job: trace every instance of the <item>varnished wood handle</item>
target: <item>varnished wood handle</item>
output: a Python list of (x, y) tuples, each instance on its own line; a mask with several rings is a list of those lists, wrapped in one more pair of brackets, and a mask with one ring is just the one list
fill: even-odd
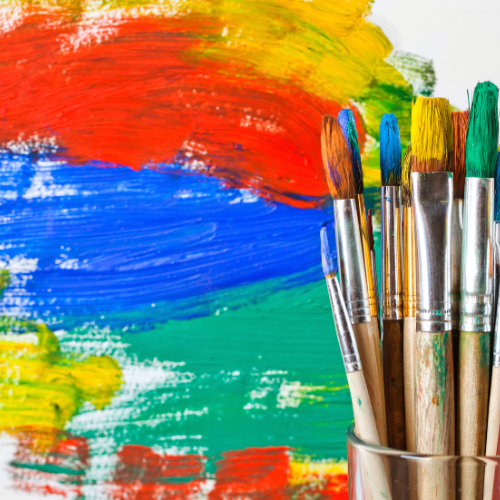
[(383, 328), (384, 332), (382, 350), (383, 348), (383, 361), (384, 383), (386, 402), (387, 433), (388, 439), (388, 446), (394, 449), (405, 450), (406, 446), (404, 384), (404, 372), (403, 335), (404, 327), (403, 320), (383, 320)]
[[(459, 342), (459, 379), (457, 423), (458, 436), (457, 445), (457, 450), (459, 454), (467, 456), (480, 456), (485, 454), (489, 384), (490, 348), (490, 333), (468, 332), (461, 331)], [(478, 500), (483, 498), (484, 468), (476, 464), (460, 468), (459, 479), (462, 500)]]
[(385, 404), (384, 389), (380, 382), (382, 378), (381, 370), (382, 368), (380, 344), (378, 337), (378, 332), (374, 329), (373, 322), (352, 325), (353, 331), (358, 349), (369, 395), (376, 423), (381, 445), (387, 447), (387, 435), (385, 413)]
[(407, 451), (416, 452), (416, 394), (415, 387), (416, 365), (417, 352), (416, 337), (416, 317), (404, 317), (404, 345), (403, 349), (404, 359), (404, 380), (405, 414), (406, 442), (406, 447)]
[[(492, 371), (490, 397), (488, 415), (486, 446), (486, 456), (492, 457), (497, 455), (497, 451), (500, 431), (500, 367), (493, 367)], [(496, 464), (491, 464), (486, 466), (484, 484), (483, 500), (493, 500), (493, 490), (495, 478)]]

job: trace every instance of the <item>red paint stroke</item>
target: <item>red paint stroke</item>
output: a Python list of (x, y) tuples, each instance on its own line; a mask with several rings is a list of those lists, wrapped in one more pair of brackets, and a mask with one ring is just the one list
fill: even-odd
[[(183, 162), (202, 161), (196, 168), (206, 175), (215, 175), (235, 187), (246, 187), (268, 198), (298, 207), (313, 207), (321, 203), (328, 192), (321, 161), (319, 135), (321, 116), (327, 113), (337, 114), (341, 105), (304, 91), (290, 82), (265, 78), (240, 61), (215, 61), (202, 56), (210, 46), (210, 37), (219, 36), (223, 27), (218, 19), (199, 16), (162, 19), (143, 18), (124, 22), (104, 41), (67, 50), (60, 49), (67, 37), (75, 36), (80, 27), (62, 18), (35, 13), (14, 30), (0, 36), (0, 89), (2, 96), (0, 107), (0, 143), (36, 136), (42, 139), (54, 137), (74, 162), (97, 160), (114, 165), (125, 165), (135, 169), (177, 159)], [(367, 138), (356, 114), (361, 148)]]
[(177, 456), (161, 455), (155, 452), (148, 447), (135, 445), (125, 445), (118, 454), (118, 462), (111, 490), (112, 497), (116, 500), (148, 500), (152, 499), (171, 500), (185, 500), (200, 491), (205, 479), (205, 472), (204, 465), (206, 461), (206, 457), (195, 455)]
[(268, 448), (251, 448), (223, 453), (223, 458), (216, 465), (216, 484), (209, 496), (209, 500), (236, 500), (240, 498), (246, 498), (254, 500), (289, 500), (288, 481), (290, 472), (288, 447), (270, 447)]

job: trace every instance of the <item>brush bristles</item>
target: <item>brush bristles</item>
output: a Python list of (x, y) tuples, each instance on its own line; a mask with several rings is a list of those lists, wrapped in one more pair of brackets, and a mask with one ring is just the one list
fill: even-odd
[(401, 147), (399, 127), (395, 115), (391, 113), (383, 115), (380, 125), (380, 156), (381, 182), (382, 186), (399, 186), (401, 181)]
[(434, 98), (418, 97), (412, 107), (412, 118), (411, 131), (413, 160), (412, 167), (413, 172), (426, 172), (449, 171), (451, 158), (453, 147), (453, 130), (449, 100), (442, 98)]
[(402, 197), (404, 206), (410, 208), (412, 207), (412, 193), (411, 184), (412, 162), (412, 148), (411, 143), (406, 150), (403, 161), (402, 174), (402, 180), (401, 184), (402, 190)]
[(452, 112), (453, 136), (453, 144), (452, 167), (454, 186), (454, 199), (464, 199), (464, 193), (466, 170), (466, 141), (469, 118), (469, 112), (467, 110), (463, 112)]
[(327, 115), (322, 119), (321, 140), (322, 157), (326, 177), (330, 192), (333, 199), (349, 199), (354, 197), (355, 193), (355, 183), (352, 169), (350, 153), (340, 125), (334, 117)]
[(356, 125), (354, 114), (351, 109), (347, 108), (341, 110), (337, 116), (337, 120), (340, 125), (350, 153), (353, 172), (355, 183), (355, 194), (363, 194), (364, 190), (363, 176), (361, 159), (360, 155)]
[(372, 210), (370, 209), (368, 210), (367, 221), (367, 234), (369, 247), (370, 251), (374, 251), (374, 240), (373, 229)]
[(476, 85), (470, 112), (469, 123), (466, 142), (466, 177), (489, 178), (493, 178), (498, 153), (497, 149), (498, 145), (499, 124), (498, 117), (498, 100), (499, 92), (497, 86), (489, 82), (483, 82)]

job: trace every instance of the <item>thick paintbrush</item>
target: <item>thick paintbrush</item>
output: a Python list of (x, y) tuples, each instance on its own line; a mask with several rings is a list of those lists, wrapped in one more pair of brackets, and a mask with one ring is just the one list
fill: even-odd
[(403, 342), (403, 322), (402, 239), (401, 229), (402, 225), (401, 180), (401, 145), (397, 118), (392, 114), (385, 114), (380, 125), (380, 150), (382, 221), (382, 249), (381, 272), (382, 279), (383, 365), (386, 403), (387, 430), (389, 447), (401, 450), (406, 450), (405, 431), (404, 377)]
[(416, 363), (416, 268), (415, 237), (411, 190), (412, 153), (411, 144), (406, 150), (403, 162), (401, 186), (404, 215), (403, 234), (403, 301), (404, 329), (403, 337), (405, 409), (406, 450), (416, 452), (416, 411), (415, 402), (416, 398), (415, 385)]
[[(473, 456), (484, 455), (486, 442), (487, 408), (489, 392), (490, 338), (493, 303), (493, 271), (494, 171), (498, 153), (498, 88), (489, 81), (476, 85), (470, 113), (466, 144), (466, 172), (463, 225), (459, 357), (458, 424), (457, 452), (462, 455)], [(461, 470), (460, 483), (463, 499), (482, 499), (483, 478), (481, 469), (477, 467), (470, 470)]]
[(465, 158), (466, 140), (469, 117), (469, 111), (462, 112), (452, 112), (453, 136), (453, 153), (452, 157), (451, 170), (453, 174), (453, 193), (454, 197), (453, 202), (451, 226), (452, 243), (451, 254), (452, 267), (451, 288), (452, 312), (452, 335), (455, 391), (455, 401), (458, 402), (458, 371), (459, 337), (460, 305), (460, 295), (462, 244), (463, 206), (466, 170), (466, 162)]
[[(412, 139), (412, 197), (417, 253), (417, 307), (416, 318), (417, 340), (416, 387), (417, 453), (443, 455), (454, 455), (455, 416), (451, 330), (451, 217), (453, 197), (453, 175), (448, 171), (453, 142), (453, 135), (450, 106), (447, 99), (418, 97), (413, 105), (411, 133)], [(454, 478), (445, 463), (432, 465), (422, 462), (418, 467), (418, 499), (432, 500), (454, 498)]]
[[(356, 431), (359, 437), (369, 443), (380, 444), (378, 433), (361, 361), (357, 347), (356, 340), (334, 268), (332, 257), (329, 250), (326, 228), (322, 228), (321, 233), (321, 243), (322, 265), (329, 294), (338, 339), (347, 377), (352, 402)], [(361, 467), (366, 490), (370, 491), (372, 499), (389, 500), (391, 496), (385, 469), (381, 457), (366, 457)]]
[(322, 122), (321, 139), (322, 155), (327, 182), (333, 199), (339, 273), (339, 281), (355, 336), (376, 421), (381, 444), (386, 445), (387, 441), (385, 418), (385, 402), (383, 388), (380, 383), (382, 375), (380, 374), (381, 364), (377, 356), (381, 356), (380, 349), (375, 349), (374, 345), (379, 345), (378, 332), (373, 326), (371, 309), (368, 294), (362, 243), (355, 199), (355, 185), (349, 150), (340, 126), (336, 119), (330, 116), (325, 116)]
[[(500, 430), (500, 323), (500, 317), (498, 305), (499, 295), (497, 295), (497, 311), (496, 320), (494, 324), (494, 334), (490, 394), (487, 426), (486, 449), (486, 456), (496, 456), (498, 450)], [(495, 245), (498, 246), (497, 235), (497, 231), (500, 225), (500, 155), (498, 155), (495, 170), (495, 184), (494, 207), (495, 231)], [(484, 484), (484, 489), (483, 500), (493, 500), (493, 489), (495, 478), (495, 474), (496, 464), (486, 465)], [(499, 260), (495, 261), (496, 266), (500, 265)]]

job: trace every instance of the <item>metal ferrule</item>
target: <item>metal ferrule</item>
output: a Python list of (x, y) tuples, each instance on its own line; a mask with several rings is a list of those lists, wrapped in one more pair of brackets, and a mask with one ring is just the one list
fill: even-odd
[(364, 260), (357, 213), (356, 203), (354, 199), (334, 200), (335, 230), (337, 250), (338, 270), (339, 280), (351, 324), (365, 323), (371, 321), (371, 312), (366, 281)]
[[(497, 314), (495, 322), (494, 337), (492, 367), (500, 367), (500, 330), (499, 332), (500, 323), (499, 314)], [(497, 299), (497, 311), (499, 305)], [(500, 293), (499, 296), (500, 299)]]
[(403, 291), (404, 302), (403, 307), (404, 317), (416, 317), (417, 294), (416, 283), (416, 259), (415, 236), (413, 210), (411, 207), (405, 207), (404, 210), (404, 268)]
[(453, 179), (451, 173), (443, 172), (421, 173), (412, 173), (412, 196), (417, 256), (417, 297), (416, 330), (422, 332), (445, 332), (451, 330), (451, 218), (453, 195)]
[(493, 311), (492, 326), (497, 324), (498, 301), (500, 278), (500, 222), (495, 221), (494, 226), (494, 246), (493, 250), (494, 254), (493, 263), (494, 261), (493, 274), (493, 293), (494, 297), (493, 302)]
[(368, 239), (364, 198), (363, 194), (355, 195), (358, 219), (360, 226), (360, 231), (363, 254), (365, 265), (365, 276), (367, 284), (368, 298), (371, 311), (371, 316), (378, 316), (377, 307), (377, 296), (375, 290), (375, 285), (373, 280), (373, 276), (371, 258), (370, 248)]
[(494, 214), (494, 179), (488, 178), (466, 178), (465, 186), (462, 257), (460, 330), (468, 332), (490, 332), (492, 328), (493, 298), (493, 256), (494, 236), (493, 232)]
[(463, 226), (463, 200), (454, 198), (452, 207), (451, 226), (451, 301), (452, 329), (459, 329), (460, 320), (461, 282), (461, 270)]
[(397, 320), (403, 318), (403, 296), (402, 273), (402, 259), (401, 250), (402, 246), (401, 221), (402, 214), (401, 191), (401, 187), (389, 186), (385, 186), (381, 188), (382, 200), (382, 226), (381, 230), (382, 246), (382, 259), (381, 263), (382, 287), (382, 314), (384, 320)]
[(336, 277), (326, 277), (326, 281), (330, 298), (333, 316), (336, 328), (337, 335), (344, 364), (346, 373), (362, 370), (362, 367), (355, 338), (350, 321), (344, 300), (341, 292), (340, 285)]

